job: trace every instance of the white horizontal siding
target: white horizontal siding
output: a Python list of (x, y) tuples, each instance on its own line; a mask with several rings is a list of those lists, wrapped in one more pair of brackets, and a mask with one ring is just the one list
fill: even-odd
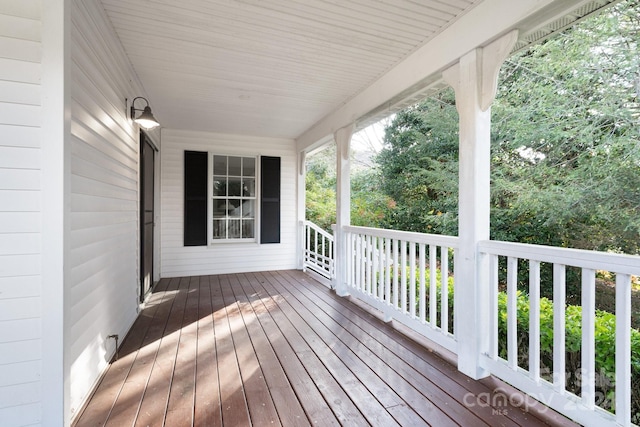
[(27, 426), (33, 426), (40, 425), (42, 408), (40, 402), (32, 404), (28, 404), (4, 408), (0, 408), (0, 419), (5, 420), (10, 420), (14, 423), (8, 425)]
[(28, 276), (12, 277), (0, 277), (0, 294), (3, 300), (9, 300), (19, 298), (40, 296), (40, 276), (36, 274)]
[[(3, 102), (9, 102), (17, 104), (27, 104), (38, 105), (41, 95), (41, 86), (36, 84), (2, 81), (0, 81), (0, 90), (3, 94)], [(0, 46), (0, 52), (2, 49)]]
[[(294, 140), (251, 137), (164, 129), (162, 134), (163, 148), (161, 154), (161, 277), (170, 277), (296, 268), (296, 158)], [(281, 157), (281, 244), (236, 243), (220, 243), (207, 246), (187, 247), (183, 246), (184, 150), (206, 151), (219, 154), (255, 156), (260, 155)]]
[[(0, 3), (0, 15), (5, 15), (15, 17), (21, 17), (31, 19), (37, 22), (41, 17), (41, 2), (37, 1), (4, 1)], [(39, 38), (35, 39), (39, 41)]]
[(41, 208), (41, 203), (39, 191), (19, 191), (15, 189), (3, 189), (4, 184), (0, 184), (0, 212), (40, 212)]
[[(39, 169), (14, 169), (9, 166), (4, 169), (0, 169), (0, 182), (4, 182), (4, 186), (17, 190), (32, 190), (36, 191), (40, 189), (40, 179), (41, 175)], [(23, 149), (22, 158), (26, 157)], [(17, 164), (21, 163), (21, 159), (16, 161)], [(35, 154), (40, 154), (39, 149)]]
[(38, 148), (40, 145), (40, 128), (34, 127), (17, 126), (14, 124), (4, 124), (0, 123), (0, 134), (4, 136), (0, 142), (0, 146), (13, 147), (27, 147)]
[(0, 54), (10, 57), (32, 62), (39, 62), (41, 57), (41, 45), (39, 41), (21, 40), (15, 40), (12, 38), (0, 36)]
[(37, 361), (26, 361), (9, 365), (0, 365), (0, 386), (3, 386), (19, 384), (25, 382), (29, 383), (38, 381), (41, 374), (41, 368), (42, 366), (40, 362), (36, 360)]
[(4, 233), (0, 242), (0, 256), (4, 255), (21, 254), (19, 255), (32, 254), (40, 254), (41, 250), (40, 233)]
[(0, 212), (0, 233), (36, 233), (40, 231), (41, 227), (41, 216), (40, 212)]
[[(41, 307), (39, 298), (25, 299), (23, 303), (19, 305), (13, 304), (10, 308), (22, 308), (26, 305), (30, 305), (27, 309), (20, 313), (21, 316), (32, 316), (34, 317), (16, 320), (14, 319), (7, 321), (2, 321), (4, 326), (0, 331), (0, 342), (12, 342), (35, 339), (40, 339), (42, 334), (42, 324), (39, 316)], [(5, 305), (0, 303), (0, 308), (7, 308), (1, 306)], [(12, 311), (9, 311), (5, 314), (12, 314)], [(36, 309), (31, 308), (34, 305)]]
[(71, 114), (69, 151), (70, 155), (69, 203), (68, 268), (65, 292), (67, 323), (65, 345), (67, 354), (66, 369), (70, 384), (69, 409), (72, 418), (76, 415), (115, 352), (114, 340), (106, 339), (108, 335), (117, 334), (123, 339), (137, 314), (138, 266), (138, 132), (126, 115), (125, 100), (142, 94), (128, 61), (99, 2), (73, 1), (71, 11), (71, 26), (70, 102)]
[[(22, 60), (14, 59), (9, 59), (0, 57), (0, 80), (3, 80), (22, 83), (39, 84), (41, 76), (41, 65), (38, 63), (26, 62)], [(3, 119), (3, 123), (6, 123)]]
[(33, 382), (31, 383), (26, 383), (15, 385), (7, 386), (0, 389), (0, 401), (10, 407), (20, 406), (25, 404), (36, 403), (39, 396), (39, 382)]
[(40, 0), (0, 1), (0, 422), (3, 426), (38, 425), (41, 421), (42, 386), (41, 381), (42, 351), (41, 260), (41, 234), (42, 228), (40, 126), (42, 119), (40, 84), (41, 76), (41, 41)]
[(0, 256), (0, 278), (25, 276), (36, 275), (40, 274), (41, 264), (41, 254), (12, 254), (10, 255), (6, 255)]

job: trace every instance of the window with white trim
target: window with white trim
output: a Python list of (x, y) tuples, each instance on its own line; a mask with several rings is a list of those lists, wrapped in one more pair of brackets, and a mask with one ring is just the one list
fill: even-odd
[(212, 167), (213, 181), (211, 201), (212, 225), (211, 237), (212, 241), (219, 241), (223, 240), (230, 241), (256, 241), (256, 198), (257, 178), (256, 169), (257, 161), (256, 157), (230, 156), (213, 154), (212, 159)]
[(233, 156), (216, 154), (209, 152), (184, 150), (184, 246), (206, 246), (223, 242), (258, 242), (262, 244), (280, 244), (280, 230), (281, 158), (268, 156)]

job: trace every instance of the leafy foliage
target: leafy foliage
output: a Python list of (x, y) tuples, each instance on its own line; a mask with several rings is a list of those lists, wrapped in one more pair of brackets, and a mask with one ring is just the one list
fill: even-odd
[(359, 169), (353, 175), (351, 181), (351, 223), (357, 226), (380, 227), (385, 219), (392, 204), (391, 199), (380, 190), (380, 177), (377, 169)]
[(307, 162), (306, 185), (306, 214), (305, 218), (315, 223), (326, 231), (331, 232), (331, 225), (335, 223), (336, 213), (336, 192), (335, 188), (336, 184), (335, 167), (335, 148), (333, 147), (313, 157), (312, 161)]
[[(597, 403), (603, 408), (613, 412), (615, 404), (615, 333), (616, 315), (598, 309), (595, 314), (595, 362)], [(565, 310), (565, 351), (566, 389), (574, 394), (581, 395), (581, 358), (582, 306), (568, 305)], [(540, 352), (541, 372), (546, 373), (549, 381), (553, 370), (553, 341), (554, 337), (553, 320), (553, 302), (546, 298), (540, 298)], [(518, 365), (528, 370), (530, 302), (528, 296), (517, 290), (516, 302)], [(640, 382), (640, 331), (631, 328), (632, 415), (637, 424), (640, 420), (640, 390), (637, 386)], [(508, 350), (507, 339), (507, 293), (498, 292), (498, 332), (499, 356), (506, 359)]]
[[(421, 284), (420, 272), (416, 267), (415, 282), (411, 283), (409, 279), (411, 276), (411, 268), (407, 265), (405, 272), (407, 278), (406, 289), (407, 293), (405, 310), (409, 311), (411, 306), (410, 293), (415, 291), (415, 312), (418, 316), (420, 312), (420, 304)], [(454, 326), (454, 278), (452, 275), (447, 277), (447, 312), (448, 332), (455, 333)], [(436, 314), (436, 327), (442, 327), (442, 274), (439, 268), (435, 270), (436, 278), (435, 296)], [(424, 286), (425, 298), (425, 321), (430, 320), (431, 286), (431, 282), (430, 278), (431, 272), (430, 268), (426, 268), (424, 271), (425, 282)], [(391, 268), (391, 281), (397, 275), (396, 279), (400, 284), (402, 270)], [(391, 294), (391, 301), (398, 301), (401, 305), (401, 295), (395, 295)]]
[(453, 90), (446, 90), (418, 105), (398, 113), (390, 126), (386, 129), (385, 146), (376, 159), (379, 165), (382, 178), (381, 188), (396, 204), (385, 221), (385, 227), (409, 231), (457, 235), (458, 127), (458, 116), (456, 111)]
[[(640, 5), (635, 1), (621, 4), (509, 59), (501, 71), (498, 95), (492, 108), (491, 235), (492, 239), (636, 254), (640, 252), (640, 143), (638, 120), (640, 114)], [(377, 158), (383, 180), (382, 189), (397, 204), (383, 222), (387, 228), (457, 235), (458, 117), (454, 105), (453, 91), (449, 89), (399, 113), (387, 129), (384, 148)]]
[(640, 35), (637, 24), (640, 17), (640, 8), (636, 2), (626, 2), (598, 17), (587, 20), (565, 32), (510, 59), (502, 68), (498, 94), (493, 109), (492, 142), (492, 233), (496, 239), (598, 250), (610, 250), (636, 254), (640, 249), (640, 222), (637, 214), (640, 204), (640, 134), (638, 126), (638, 62)]
[[(315, 223), (327, 231), (331, 232), (331, 226), (336, 220), (336, 184), (335, 161), (335, 145), (311, 157), (307, 163), (306, 188), (306, 218)], [(374, 168), (355, 168), (351, 175), (351, 223), (358, 226), (381, 227), (392, 204), (391, 199), (381, 191), (380, 186), (381, 181), (378, 170)]]

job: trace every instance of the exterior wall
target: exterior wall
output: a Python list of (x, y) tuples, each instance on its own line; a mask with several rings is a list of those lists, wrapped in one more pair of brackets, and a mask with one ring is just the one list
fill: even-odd
[(111, 25), (99, 2), (75, 0), (71, 3), (70, 84), (71, 135), (69, 140), (70, 160), (68, 207), (69, 234), (67, 243), (65, 289), (65, 376), (69, 382), (69, 396), (66, 404), (72, 419), (81, 407), (115, 352), (115, 340), (106, 337), (117, 333), (122, 340), (137, 316), (139, 285), (138, 279), (139, 211), (138, 130), (127, 117), (125, 100), (143, 94)]
[(42, 327), (41, 314), (42, 270), (41, 155), (41, 27), (41, 2), (37, 0), (10, 1), (2, 0), (0, 4), (0, 424), (5, 426), (38, 424), (41, 420), (42, 394)]
[[(294, 141), (285, 139), (275, 139), (162, 129), (161, 175), (161, 277), (170, 277), (281, 269), (293, 269), (297, 267), (296, 258), (297, 221), (296, 210), (296, 154)], [(261, 155), (281, 157), (281, 243), (260, 245), (256, 243), (221, 243), (209, 246), (183, 247), (184, 150), (206, 151), (229, 155)]]

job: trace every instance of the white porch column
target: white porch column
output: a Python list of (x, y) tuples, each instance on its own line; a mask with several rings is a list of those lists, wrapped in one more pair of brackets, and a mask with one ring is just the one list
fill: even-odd
[(443, 73), (444, 80), (454, 88), (459, 119), (459, 229), (460, 247), (455, 266), (455, 332), (458, 343), (458, 370), (473, 378), (481, 378), (489, 375), (479, 366), (479, 356), (488, 351), (489, 303), (488, 260), (478, 258), (477, 242), (489, 239), (490, 223), (490, 139), (491, 105), (495, 97), (499, 68), (511, 50), (517, 38), (517, 31), (513, 31), (483, 48), (478, 48), (461, 57), (459, 62)]
[(345, 285), (346, 269), (346, 248), (342, 231), (342, 227), (350, 224), (350, 161), (349, 157), (350, 147), (350, 143), (354, 127), (354, 123), (340, 129), (334, 133), (334, 139), (337, 145), (336, 154), (337, 168), (336, 199), (336, 221), (335, 244), (335, 270), (334, 287), (338, 296), (347, 296), (348, 292)]
[(304, 222), (306, 218), (306, 152), (302, 151), (298, 155), (297, 192), (297, 214), (299, 227), (298, 228), (298, 245), (299, 249), (298, 254), (297, 268), (302, 270), (304, 265), (305, 249), (305, 231)]

